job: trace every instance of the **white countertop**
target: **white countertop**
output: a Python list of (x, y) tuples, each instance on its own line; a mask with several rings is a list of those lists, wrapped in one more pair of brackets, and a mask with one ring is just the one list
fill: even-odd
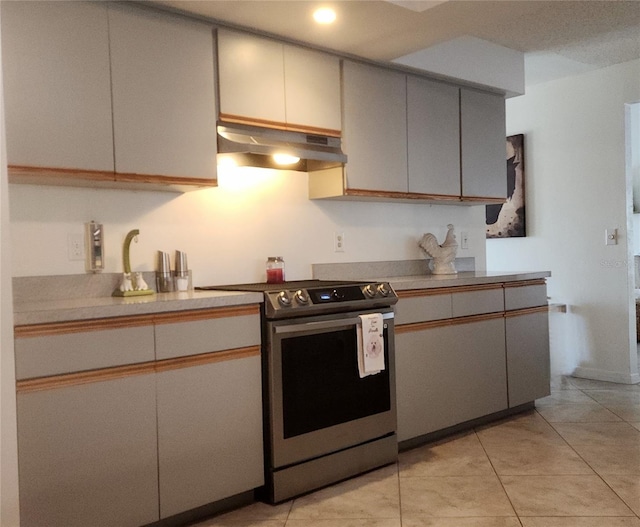
[(25, 302), (14, 304), (14, 325), (26, 325), (79, 320), (137, 315), (231, 306), (247, 304), (257, 304), (263, 301), (263, 293), (232, 292), (222, 291), (191, 291), (187, 292), (161, 293), (146, 296), (130, 297), (105, 297)]

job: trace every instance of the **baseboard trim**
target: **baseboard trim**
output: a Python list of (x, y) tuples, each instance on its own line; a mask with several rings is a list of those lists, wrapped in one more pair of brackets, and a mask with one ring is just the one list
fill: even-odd
[(636, 373), (630, 374), (631, 373), (616, 372), (603, 370), (592, 368), (577, 367), (571, 375), (575, 377), (593, 380), (623, 384), (636, 384), (640, 383), (640, 374)]
[(534, 410), (535, 408), (535, 401), (531, 401), (518, 406), (499, 411), (485, 416), (461, 423), (417, 437), (400, 441), (397, 448), (401, 452), (419, 447), (425, 444), (433, 442), (474, 428), (475, 427), (486, 425), (499, 420), (521, 413)]

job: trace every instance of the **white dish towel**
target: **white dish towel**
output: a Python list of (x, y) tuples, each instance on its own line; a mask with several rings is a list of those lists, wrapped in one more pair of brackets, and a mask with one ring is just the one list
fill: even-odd
[(370, 375), (377, 374), (385, 369), (384, 350), (383, 317), (381, 313), (374, 313), (372, 314), (359, 315), (360, 321), (357, 330), (357, 343), (358, 365), (360, 378)]

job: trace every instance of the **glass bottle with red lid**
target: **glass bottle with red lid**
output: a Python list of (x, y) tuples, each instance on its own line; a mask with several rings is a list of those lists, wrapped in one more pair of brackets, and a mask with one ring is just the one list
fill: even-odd
[(278, 256), (274, 257), (268, 257), (266, 264), (266, 279), (267, 283), (283, 283), (285, 280), (285, 276), (284, 272), (285, 268), (285, 263), (282, 257)]

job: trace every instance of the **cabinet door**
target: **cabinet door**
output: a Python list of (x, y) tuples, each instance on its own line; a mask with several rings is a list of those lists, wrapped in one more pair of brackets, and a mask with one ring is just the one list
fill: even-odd
[(473, 197), (506, 198), (507, 188), (506, 165), (505, 105), (503, 96), (479, 92), (463, 88), (460, 93), (461, 97), (460, 108), (461, 124), (462, 192), (463, 197)]
[(460, 171), (459, 88), (411, 76), (407, 80), (408, 157), (409, 191), (417, 193), (454, 196), (460, 196)]
[(344, 112), (343, 147), (348, 156), (348, 162), (345, 168), (347, 188), (379, 191), (404, 192), (408, 191), (407, 153), (406, 76), (397, 72), (361, 64), (345, 61), (343, 65), (343, 94)]
[(137, 526), (159, 520), (155, 380), (153, 374), (148, 374), (81, 385), (17, 394), (21, 526), (26, 527), (88, 527)]
[(160, 505), (163, 518), (261, 486), (264, 482), (263, 462), (261, 372), (260, 355), (162, 372), (157, 375)]
[(401, 442), (496, 412), (507, 408), (507, 396), (505, 350), (505, 332), (503, 318), (497, 318), (492, 320), (406, 332), (396, 329), (396, 368), (398, 431), (398, 438)]
[(289, 127), (299, 127), (303, 129), (317, 128), (320, 133), (331, 133), (338, 136), (341, 132), (341, 118), (340, 63), (338, 58), (329, 55), (311, 51), (292, 46), (284, 46), (286, 109), (286, 121)]
[(8, 164), (13, 165), (114, 172), (109, 61), (108, 29), (106, 5), (94, 2), (61, 2), (2, 2), (2, 49)]
[(192, 177), (197, 178), (216, 178), (216, 149), (214, 63), (212, 28), (208, 25), (128, 6), (110, 5), (109, 13), (113, 99), (113, 116), (116, 171), (120, 173)]
[(514, 407), (550, 395), (550, 362), (548, 314), (545, 310), (535, 313), (506, 317), (507, 366), (509, 393), (509, 406)]
[(218, 29), (218, 54), (220, 105), (220, 116), (222, 120), (239, 118), (248, 122), (263, 121), (270, 123), (286, 123), (283, 44), (274, 41), (226, 30)]

